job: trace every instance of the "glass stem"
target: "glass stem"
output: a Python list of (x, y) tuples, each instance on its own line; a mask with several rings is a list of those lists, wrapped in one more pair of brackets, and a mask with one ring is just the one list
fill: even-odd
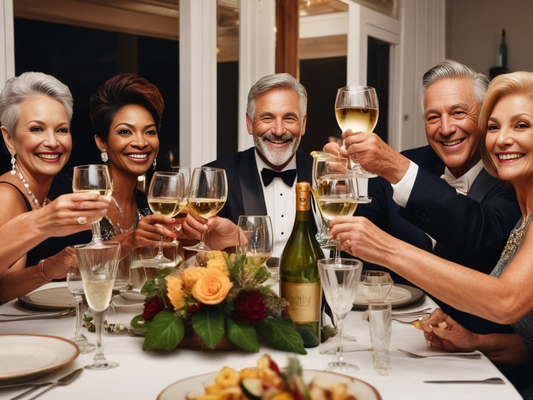
[(156, 257), (158, 259), (162, 258), (164, 257), (162, 247), (162, 243), (160, 240), (158, 243), (158, 253)]
[(92, 231), (92, 242), (100, 242), (102, 241), (100, 225), (99, 222), (93, 222), (92, 225), (91, 229)]
[(202, 248), (206, 247), (205, 243), (204, 242), (205, 232), (206, 231), (202, 232), (200, 242), (198, 244), (198, 248), (202, 249)]
[(102, 340), (103, 320), (104, 315), (106, 311), (98, 311), (92, 310), (92, 311), (96, 333), (96, 353), (94, 359), (95, 364), (99, 366), (106, 364), (106, 359), (104, 355), (104, 349)]
[(340, 364), (344, 363), (343, 356), (343, 319), (336, 316), (336, 320), (337, 324), (336, 326), (338, 334), (339, 339), (338, 340), (338, 361)]
[(340, 264), (341, 262), (340, 255), (340, 251), (338, 246), (335, 246), (334, 250), (334, 254), (335, 264)]
[(82, 296), (77, 295), (76, 298), (76, 325), (75, 338), (79, 338), (81, 337), (80, 332), (80, 330), (82, 322), (82, 316), (81, 305), (83, 301), (83, 300)]

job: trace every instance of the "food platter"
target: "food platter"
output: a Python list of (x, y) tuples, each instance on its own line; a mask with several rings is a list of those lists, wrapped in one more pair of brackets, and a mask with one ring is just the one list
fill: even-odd
[(0, 335), (0, 386), (13, 384), (32, 380), (70, 363), (76, 359), (80, 353), (79, 347), (69, 340), (60, 337), (40, 335)]
[[(320, 377), (332, 385), (339, 383), (346, 383), (348, 387), (348, 393), (354, 396), (359, 400), (381, 400), (382, 398), (378, 391), (371, 385), (359, 379), (327, 371), (309, 370), (303, 370), (303, 378), (306, 383), (310, 382), (319, 375), (323, 375)], [(204, 387), (208, 385), (212, 385), (218, 372), (209, 373), (188, 378), (175, 382), (163, 390), (156, 399), (159, 400), (166, 400), (185, 399), (187, 395), (200, 395), (204, 394)]]

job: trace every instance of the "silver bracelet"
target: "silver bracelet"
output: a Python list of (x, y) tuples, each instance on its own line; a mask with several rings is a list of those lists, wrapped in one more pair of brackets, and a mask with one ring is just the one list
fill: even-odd
[(45, 259), (43, 259), (39, 261), (39, 265), (41, 266), (41, 269), (45, 277), (46, 278), (51, 281), (54, 279), (50, 277), (49, 277), (44, 270), (44, 265)]

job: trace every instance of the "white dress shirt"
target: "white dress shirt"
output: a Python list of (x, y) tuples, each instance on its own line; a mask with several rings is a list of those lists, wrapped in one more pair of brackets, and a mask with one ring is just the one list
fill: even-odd
[[(401, 207), (405, 208), (415, 182), (419, 166), (410, 160), (410, 165), (404, 177), (396, 184), (391, 184), (393, 191), (393, 200)], [(440, 177), (443, 179), (451, 186), (455, 188), (457, 193), (463, 195), (467, 195), (469, 190), (483, 168), (483, 162), (480, 160), (477, 164), (459, 178), (456, 178), (446, 166), (445, 173)], [(433, 249), (435, 249), (436, 241), (428, 235), (432, 241)]]
[[(293, 228), (296, 212), (296, 197), (295, 186), (290, 187), (284, 183), (280, 177), (277, 177), (266, 187), (261, 179), (267, 212), (271, 219), (273, 227), (274, 239), (274, 248), (272, 254), (273, 257), (280, 257)], [(261, 170), (264, 168), (271, 169), (259, 156), (256, 148), (255, 153), (255, 157), (259, 175), (261, 177)], [(296, 169), (296, 157), (294, 156), (283, 170)], [(298, 181), (297, 176), (294, 183)]]

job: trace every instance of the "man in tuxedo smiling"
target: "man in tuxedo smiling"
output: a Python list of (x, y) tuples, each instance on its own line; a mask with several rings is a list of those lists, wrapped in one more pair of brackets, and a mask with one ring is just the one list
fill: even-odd
[[(225, 205), (218, 215), (227, 218), (236, 223), (240, 215), (269, 215), (272, 221), (275, 239), (273, 254), (274, 258), (280, 256), (293, 227), (296, 201), (295, 183), (301, 181), (312, 182), (312, 157), (298, 150), (301, 137), (305, 134), (307, 99), (306, 89), (290, 75), (283, 73), (264, 76), (249, 91), (246, 117), (248, 133), (253, 136), (255, 146), (247, 150), (230, 155), (206, 165), (225, 169), (228, 180), (228, 197)], [(314, 219), (310, 223), (315, 227)]]

